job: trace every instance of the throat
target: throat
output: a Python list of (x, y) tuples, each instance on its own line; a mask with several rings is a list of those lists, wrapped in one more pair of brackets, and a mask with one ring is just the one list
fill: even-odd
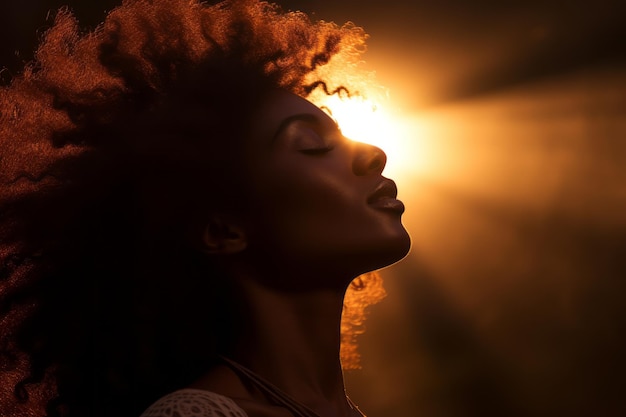
[(241, 324), (233, 342), (232, 349), (225, 354), (229, 359), (260, 376), (290, 396), (314, 409), (319, 408), (321, 403), (334, 404), (346, 402), (340, 356), (341, 334), (341, 316), (343, 304), (343, 295), (332, 291), (321, 291), (313, 293), (286, 293), (276, 292), (260, 286), (253, 286), (241, 292), (244, 313), (238, 318)]

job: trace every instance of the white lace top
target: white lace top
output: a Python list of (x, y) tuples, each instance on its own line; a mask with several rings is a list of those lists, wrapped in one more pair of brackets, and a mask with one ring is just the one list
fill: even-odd
[(205, 390), (187, 388), (179, 390), (171, 393), (161, 398), (142, 413), (140, 417), (248, 417), (246, 413), (230, 398)]

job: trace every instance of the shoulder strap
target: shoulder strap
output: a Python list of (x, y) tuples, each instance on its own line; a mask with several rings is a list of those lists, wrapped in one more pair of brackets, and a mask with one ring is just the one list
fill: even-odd
[[(271, 400), (274, 404), (282, 406), (294, 414), (295, 417), (321, 417), (308, 407), (296, 400), (264, 378), (238, 363), (221, 355), (220, 359), (242, 378), (252, 383)], [(353, 410), (363, 417), (363, 415), (348, 397), (348, 401)]]
[(221, 356), (220, 358), (235, 372), (241, 377), (251, 382), (273, 402), (277, 405), (281, 405), (294, 414), (295, 417), (320, 417), (319, 415), (304, 405), (295, 400), (283, 391), (265, 379), (242, 365), (228, 358)]

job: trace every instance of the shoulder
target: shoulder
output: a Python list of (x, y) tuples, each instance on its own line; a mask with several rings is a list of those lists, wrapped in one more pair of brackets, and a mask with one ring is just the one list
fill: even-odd
[(186, 388), (173, 392), (161, 398), (142, 413), (140, 417), (168, 417), (172, 416), (189, 417), (248, 417), (246, 413), (230, 398), (206, 390)]

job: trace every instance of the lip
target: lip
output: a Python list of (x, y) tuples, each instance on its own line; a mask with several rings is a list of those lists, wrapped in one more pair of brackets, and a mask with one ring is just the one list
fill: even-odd
[(401, 214), (404, 212), (405, 208), (404, 204), (396, 198), (397, 194), (397, 187), (394, 181), (386, 179), (379, 183), (372, 194), (367, 198), (367, 204), (376, 209), (392, 211)]
[(382, 198), (371, 203), (368, 204), (376, 209), (387, 210), (392, 211), (401, 214), (405, 211), (405, 207), (402, 201), (395, 198), (385, 197), (387, 198)]

